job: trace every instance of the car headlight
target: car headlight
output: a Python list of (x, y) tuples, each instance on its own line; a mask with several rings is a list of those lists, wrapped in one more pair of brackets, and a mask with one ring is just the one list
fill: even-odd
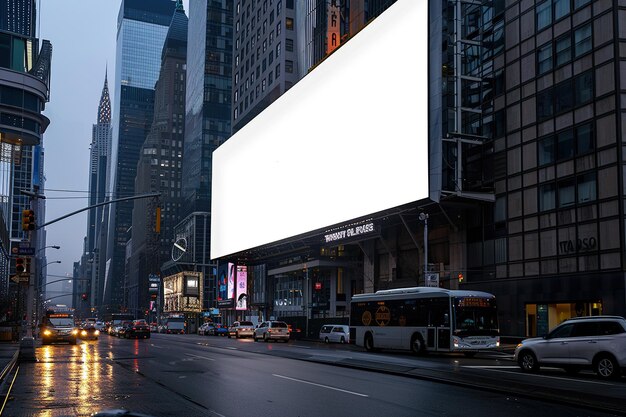
[(52, 334), (51, 331), (46, 329), (47, 330), (44, 330), (43, 334), (46, 336), (50, 336)]
[(99, 335), (99, 331), (97, 329), (94, 333), (96, 336)]
[(87, 334), (87, 333), (84, 329), (81, 333), (82, 336), (86, 336)]
[(78, 330), (76, 329), (75, 329), (71, 331), (72, 335), (76, 335), (78, 334)]
[(519, 348), (523, 346), (523, 342), (520, 342), (517, 346), (517, 348)]

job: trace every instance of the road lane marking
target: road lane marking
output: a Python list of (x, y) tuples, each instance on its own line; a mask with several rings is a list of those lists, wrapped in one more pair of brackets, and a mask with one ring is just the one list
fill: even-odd
[(228, 349), (234, 350), (238, 350), (238, 348), (234, 347), (225, 347)]
[(218, 416), (219, 417), (227, 417), (225, 416), (224, 415), (217, 412), (213, 410), (210, 410), (208, 411)]
[(164, 349), (164, 347), (153, 345), (155, 344), (151, 344), (152, 347), (160, 349)]
[(197, 355), (186, 353), (184, 354), (190, 356), (197, 358), (206, 359), (206, 360), (215, 361), (215, 359), (207, 357)]
[(354, 392), (338, 388), (306, 381), (289, 377), (276, 374), (271, 374), (274, 376), (280, 378), (302, 383), (316, 386), (328, 389), (346, 393), (362, 397), (369, 397), (369, 395)]
[(536, 377), (562, 380), (572, 382), (577, 382), (595, 384), (604, 385), (615, 386), (615, 384), (608, 383), (596, 381), (590, 381), (578, 379), (571, 378), (567, 378), (551, 376), (547, 375), (531, 374), (519, 372), (513, 372), (497, 369), (484, 368), (486, 370), (491, 371), (508, 373), (518, 375), (523, 375), (531, 377)]

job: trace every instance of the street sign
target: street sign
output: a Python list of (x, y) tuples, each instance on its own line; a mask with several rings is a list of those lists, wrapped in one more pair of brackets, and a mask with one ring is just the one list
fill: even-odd
[(17, 248), (17, 255), (24, 255), (31, 256), (35, 255), (35, 248), (33, 247), (21, 247)]
[(10, 278), (12, 282), (18, 283), (22, 282), (27, 283), (29, 282), (30, 274), (26, 273), (27, 274), (16, 274), (11, 276)]
[(439, 287), (439, 273), (426, 273), (426, 281), (425, 283), (426, 287)]

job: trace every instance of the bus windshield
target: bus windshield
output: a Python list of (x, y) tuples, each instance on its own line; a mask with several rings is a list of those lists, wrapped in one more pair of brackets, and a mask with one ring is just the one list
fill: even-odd
[(74, 325), (74, 321), (72, 317), (68, 318), (50, 318), (48, 319), (51, 325), (57, 327), (70, 327)]
[(494, 298), (490, 299), (474, 297), (460, 297), (455, 299), (455, 334), (463, 336), (476, 335), (498, 335), (498, 330), (497, 312)]

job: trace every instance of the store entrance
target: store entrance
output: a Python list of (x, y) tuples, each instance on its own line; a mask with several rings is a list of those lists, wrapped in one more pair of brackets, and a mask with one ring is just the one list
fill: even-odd
[(543, 336), (560, 323), (569, 318), (585, 316), (596, 316), (602, 314), (602, 303), (599, 301), (579, 301), (570, 303), (536, 304), (526, 304), (525, 308), (526, 326), (526, 337), (532, 337)]

